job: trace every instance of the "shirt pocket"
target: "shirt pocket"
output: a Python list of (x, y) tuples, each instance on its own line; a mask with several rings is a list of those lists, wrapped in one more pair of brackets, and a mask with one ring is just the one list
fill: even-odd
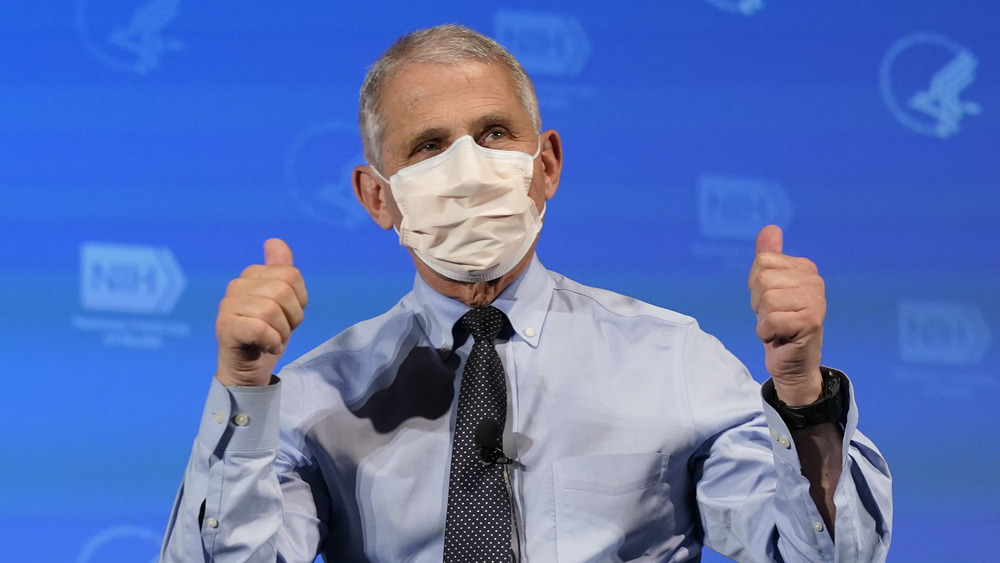
[(553, 467), (555, 500), (556, 544), (559, 562), (605, 561), (625, 561), (638, 558), (662, 536), (663, 531), (659, 529), (669, 508), (666, 480), (669, 458), (667, 453), (632, 453), (580, 456), (556, 461)]

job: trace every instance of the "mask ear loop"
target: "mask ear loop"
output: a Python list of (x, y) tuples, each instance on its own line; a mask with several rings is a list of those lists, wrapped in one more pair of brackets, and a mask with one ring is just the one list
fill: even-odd
[(540, 133), (536, 138), (537, 138), (537, 146), (536, 150), (532, 156), (532, 160), (537, 159), (540, 154), (542, 146), (542, 142), (540, 137)]
[[(538, 141), (536, 150), (532, 158), (533, 162), (540, 154), (542, 146), (541, 138), (539, 133), (536, 137)], [(538, 219), (540, 222), (544, 221), (545, 214), (547, 207), (547, 202), (543, 200), (542, 208), (540, 212), (538, 212)]]
[(375, 167), (375, 166), (369, 163), (368, 165), (370, 169), (374, 172), (377, 177), (382, 180), (385, 184), (389, 185), (390, 183)]

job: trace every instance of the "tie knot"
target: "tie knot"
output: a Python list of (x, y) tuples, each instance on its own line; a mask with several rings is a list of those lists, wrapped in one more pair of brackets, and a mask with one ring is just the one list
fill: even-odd
[(475, 341), (480, 341), (484, 339), (487, 341), (492, 342), (499, 333), (503, 326), (506, 317), (504, 313), (495, 307), (491, 306), (470, 309), (466, 314), (461, 317), (459, 321), (465, 329), (471, 333)]

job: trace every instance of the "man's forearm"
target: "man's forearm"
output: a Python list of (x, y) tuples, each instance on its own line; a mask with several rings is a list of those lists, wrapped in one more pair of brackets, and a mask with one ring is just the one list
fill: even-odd
[(834, 492), (841, 477), (843, 432), (839, 424), (826, 423), (790, 431), (799, 455), (802, 473), (810, 483), (810, 494), (832, 538), (834, 537), (834, 524), (836, 517), (836, 509), (833, 498)]

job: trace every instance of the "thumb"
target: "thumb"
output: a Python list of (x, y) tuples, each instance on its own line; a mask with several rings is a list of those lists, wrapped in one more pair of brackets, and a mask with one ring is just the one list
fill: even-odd
[(273, 238), (266, 241), (264, 245), (265, 261), (265, 265), (293, 265), (293, 255), (291, 249), (283, 240), (277, 238)]
[(781, 228), (775, 225), (767, 225), (759, 233), (756, 240), (756, 255), (765, 252), (782, 253), (783, 239), (783, 233)]

